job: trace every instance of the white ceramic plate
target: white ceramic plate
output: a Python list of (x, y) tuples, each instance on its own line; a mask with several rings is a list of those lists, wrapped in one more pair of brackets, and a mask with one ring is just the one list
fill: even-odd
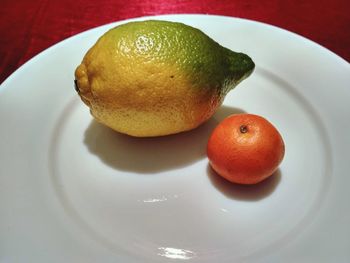
[[(350, 260), (349, 154), (350, 70), (349, 64), (329, 51), (312, 42), (294, 34), (265, 24), (235, 18), (201, 15), (171, 15), (152, 18), (183, 22), (199, 28), (226, 47), (249, 54), (257, 64), (256, 72), (227, 96), (225, 103), (208, 123), (191, 132), (161, 138), (137, 139), (118, 134), (93, 121), (86, 106), (82, 104), (73, 88), (73, 72), (87, 50), (106, 30), (119, 23), (103, 26), (78, 35), (53, 46), (24, 65), (2, 84), (0, 90), (0, 262), (180, 262), (185, 260), (191, 262), (346, 262)], [(285, 159), (276, 174), (261, 184), (250, 187), (233, 185), (221, 179), (210, 170), (205, 153), (206, 142), (211, 131), (224, 117), (236, 112), (248, 112), (265, 116), (279, 129), (285, 141), (286, 151)]]

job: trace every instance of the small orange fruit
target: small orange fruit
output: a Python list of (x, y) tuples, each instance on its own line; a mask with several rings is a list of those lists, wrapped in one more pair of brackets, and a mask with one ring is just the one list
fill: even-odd
[(261, 116), (250, 114), (236, 114), (226, 118), (215, 128), (210, 137), (207, 146), (207, 155), (211, 166), (219, 175), (232, 182), (242, 184), (255, 184), (262, 181), (270, 176), (276, 171), (284, 156), (285, 150), (285, 146), (282, 138), (279, 132), (271, 123)]

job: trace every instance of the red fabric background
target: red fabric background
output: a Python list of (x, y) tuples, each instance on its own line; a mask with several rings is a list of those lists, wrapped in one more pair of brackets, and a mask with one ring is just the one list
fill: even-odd
[(122, 0), (31, 0), (1, 0), (0, 13), (0, 83), (16, 69), (29, 59), (50, 46), (66, 38), (75, 34), (97, 26), (123, 19), (147, 15), (183, 13), (198, 13), (222, 15), (245, 18), (271, 24), (292, 31), (308, 38), (326, 47), (350, 62), (350, 0), (311, 0), (307, 1), (275, 0), (268, 1), (256, 0), (224, 0), (220, 1), (200, 0), (171, 0), (167, 1), (157, 0), (128, 1)]

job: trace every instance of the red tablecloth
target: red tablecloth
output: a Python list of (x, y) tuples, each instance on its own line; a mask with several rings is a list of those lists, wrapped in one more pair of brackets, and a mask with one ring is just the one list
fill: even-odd
[(269, 1), (253, 0), (224, 0), (220, 1), (200, 0), (172, 0), (168, 1), (156, 0), (129, 1), (121, 0), (26, 0), (1, 0), (0, 13), (0, 83), (15, 70), (29, 59), (50, 46), (72, 35), (97, 26), (123, 19), (147, 15), (182, 13), (198, 13), (222, 15), (245, 18), (271, 24), (292, 31), (308, 38), (324, 46), (350, 62), (350, 0), (310, 0), (306, 1), (276, 0)]

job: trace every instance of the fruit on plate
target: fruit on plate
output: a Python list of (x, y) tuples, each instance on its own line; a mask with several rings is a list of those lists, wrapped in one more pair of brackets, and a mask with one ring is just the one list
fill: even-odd
[(220, 45), (200, 30), (182, 23), (152, 20), (125, 23), (113, 28), (100, 37), (96, 43), (88, 50), (79, 66), (75, 70), (76, 88), (82, 100), (90, 109), (91, 113), (97, 121), (119, 132), (139, 137), (158, 136), (177, 133), (195, 128), (210, 118), (223, 101), (226, 94), (239, 83), (251, 74), (255, 66), (251, 58), (245, 54), (232, 51)]
[(275, 172), (282, 161), (285, 153), (285, 144), (278, 130), (267, 120), (260, 116), (252, 114), (236, 114), (225, 118), (213, 131), (208, 141), (207, 148), (207, 154), (211, 167), (220, 175), (224, 178), (234, 183), (245, 184), (255, 184), (262, 181), (270, 176)]

